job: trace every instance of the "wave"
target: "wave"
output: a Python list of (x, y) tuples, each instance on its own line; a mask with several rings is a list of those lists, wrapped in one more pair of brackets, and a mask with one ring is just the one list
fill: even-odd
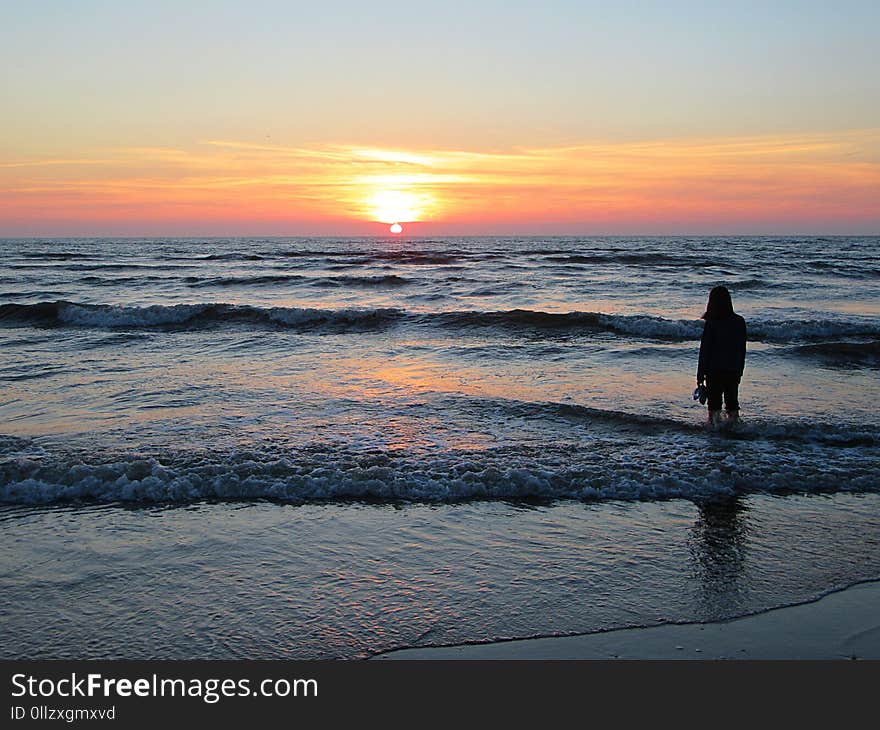
[(573, 264), (619, 264), (657, 266), (683, 266), (703, 268), (726, 265), (721, 261), (714, 259), (705, 259), (688, 256), (676, 256), (667, 254), (651, 252), (643, 253), (605, 253), (587, 254), (577, 253), (544, 255), (544, 260), (556, 263)]
[(686, 435), (668, 435), (642, 444), (640, 449), (601, 439), (576, 445), (540, 444), (502, 446), (484, 450), (410, 451), (327, 446), (284, 448), (275, 443), (252, 445), (246, 448), (153, 453), (93, 451), (43, 451), (37, 454), (10, 443), (0, 459), (0, 503), (39, 504), (82, 501), (179, 504), (210, 500), (269, 500), (297, 503), (355, 500), (394, 502), (452, 502), (469, 500), (570, 499), (589, 501), (691, 499), (756, 492), (772, 493), (877, 492), (877, 450), (818, 446), (797, 450), (771, 443), (759, 448), (734, 443), (707, 459), (705, 436), (699, 441)]
[(213, 254), (198, 258), (198, 260), (217, 261), (225, 261), (230, 260), (234, 261), (238, 260), (245, 261), (256, 261), (263, 260), (265, 257), (259, 254), (238, 252), (229, 252), (231, 253), (217, 254)]
[(816, 271), (823, 273), (847, 278), (870, 279), (880, 277), (880, 269), (873, 267), (865, 267), (861, 261), (848, 261), (844, 262), (832, 261), (815, 260), (805, 262), (806, 266)]
[[(491, 328), (513, 331), (605, 332), (623, 336), (660, 340), (686, 341), (700, 339), (703, 326), (702, 320), (678, 320), (649, 315), (630, 315), (583, 312), (556, 313), (528, 310), (485, 311), (413, 312), (392, 308), (330, 310), (292, 307), (265, 307), (220, 303), (132, 306), (78, 303), (61, 300), (31, 304), (8, 303), (0, 305), (0, 325), (74, 326), (99, 328), (212, 327), (243, 324), (303, 328), (330, 326), (368, 326), (373, 328), (403, 323), (461, 329), (472, 328)], [(781, 343), (848, 337), (880, 337), (880, 321), (815, 319), (753, 321), (748, 324), (749, 339)], [(340, 279), (359, 279), (363, 285), (388, 285), (387, 277), (336, 277)]]
[(336, 328), (366, 328), (381, 327), (400, 318), (401, 312), (395, 309), (355, 309), (327, 310), (285, 307), (263, 308), (253, 306), (218, 303), (136, 306), (86, 304), (58, 301), (28, 305), (8, 304), (0, 305), (0, 323), (6, 322), (47, 326), (69, 326), (105, 329), (120, 328), (195, 328), (245, 324), (309, 329), (325, 327)]
[(52, 260), (66, 260), (91, 258), (92, 255), (74, 252), (25, 252), (19, 254), (20, 257), (25, 258)]
[(318, 287), (390, 287), (403, 286), (410, 283), (409, 279), (395, 275), (355, 276), (339, 276), (319, 277), (291, 274), (267, 274), (265, 275), (217, 277), (188, 277), (184, 279), (188, 286), (195, 288), (238, 286), (248, 287), (255, 286), (285, 284), (303, 284)]
[(69, 292), (62, 290), (47, 291), (31, 290), (25, 290), (23, 291), (8, 291), (0, 292), (0, 298), (11, 299), (32, 299), (63, 296)]
[[(381, 262), (387, 262), (405, 265), (441, 265), (455, 263), (461, 256), (469, 254), (459, 251), (436, 251), (412, 249), (400, 250), (379, 251), (371, 249), (361, 250), (335, 250), (313, 251), (293, 250), (278, 252), (274, 255), (289, 258), (311, 258), (315, 259), (330, 258), (347, 258), (360, 263)], [(481, 252), (473, 252), (471, 256), (481, 256)]]
[(184, 278), (183, 281), (189, 286), (194, 288), (236, 286), (253, 286), (292, 283), (301, 281), (309, 277), (290, 274), (237, 276), (221, 277), (197, 277), (193, 276)]
[[(528, 419), (559, 419), (576, 422), (605, 425), (613, 429), (653, 436), (664, 435), (705, 436), (707, 432), (704, 424), (661, 416), (599, 408), (564, 402), (537, 402), (509, 399), (451, 395), (447, 397), (448, 406), (460, 409), (470, 409), (484, 418), (493, 411), (505, 417), (511, 416)], [(723, 438), (738, 441), (772, 441), (792, 444), (809, 444), (847, 448), (880, 446), (880, 428), (864, 424), (854, 425), (809, 421), (788, 421), (782, 422), (757, 418), (750, 418), (739, 423), (734, 430), (723, 432)]]
[(445, 265), (455, 263), (460, 259), (462, 252), (456, 251), (449, 251), (439, 252), (416, 250), (391, 251), (373, 252), (367, 258), (371, 261), (383, 261), (406, 265)]
[(316, 259), (342, 257), (361, 258), (368, 255), (368, 251), (347, 250), (327, 251), (290, 250), (286, 251), (273, 252), (272, 256), (288, 258), (312, 258)]
[(873, 320), (809, 319), (791, 320), (749, 321), (747, 325), (750, 340), (756, 340), (779, 343), (815, 340), (824, 340), (842, 338), (873, 337), (880, 336), (880, 321)]
[(408, 265), (443, 265), (455, 263), (462, 259), (477, 261), (494, 261), (504, 259), (530, 260), (536, 259), (555, 264), (621, 264), (643, 266), (682, 266), (702, 268), (728, 265), (715, 258), (707, 258), (691, 255), (675, 255), (659, 252), (633, 252), (620, 249), (613, 249), (600, 252), (584, 252), (573, 249), (495, 250), (468, 250), (456, 248), (442, 249), (404, 249), (378, 250), (374, 248), (305, 250), (300, 249), (265, 251), (258, 253), (232, 252), (195, 257), (163, 257), (170, 260), (215, 261), (256, 261), (276, 258), (331, 259), (345, 258), (357, 263), (384, 262)]
[(127, 263), (99, 263), (81, 264), (77, 263), (62, 267), (67, 271), (103, 271), (126, 270), (146, 270), (159, 271), (187, 269), (193, 269), (192, 265), (172, 264), (149, 264)]
[[(155, 258), (164, 261), (257, 261), (265, 259), (261, 254), (241, 252), (230, 252), (226, 253), (199, 256), (187, 255), (159, 255)], [(22, 257), (27, 258), (53, 260), (102, 259), (101, 255), (74, 253), (54, 253), (50, 254), (36, 253), (23, 253)]]
[(345, 276), (323, 277), (312, 280), (312, 285), (326, 287), (344, 286), (361, 287), (395, 287), (409, 285), (413, 280), (401, 276), (393, 275), (357, 276)]
[[(663, 340), (696, 340), (702, 336), (703, 320), (676, 320), (650, 315), (623, 315), (589, 312), (552, 313), (528, 310), (510, 310), (495, 312), (455, 312), (426, 315), (448, 324), (464, 327), (493, 326), (565, 330), (599, 330), (621, 335)], [(880, 322), (815, 319), (811, 320), (783, 320), (751, 321), (748, 325), (749, 340), (786, 343), (787, 342), (834, 337), (880, 336)]]
[(480, 287), (471, 291), (463, 292), (459, 295), (466, 297), (489, 297), (508, 296), (514, 290), (527, 286), (524, 282), (506, 282), (496, 286), (489, 285)]
[[(726, 283), (726, 285), (734, 294), (738, 291), (747, 291), (774, 288), (778, 288), (784, 286), (783, 284), (772, 282), (759, 278), (750, 278), (752, 279), (733, 280)], [(693, 286), (696, 288), (705, 289), (706, 287), (705, 282), (694, 282)]]
[(827, 362), (840, 366), (859, 366), (880, 367), (880, 340), (873, 340), (865, 342), (831, 342), (802, 345), (791, 349), (793, 353), (800, 355), (817, 357)]
[(103, 286), (132, 285), (137, 286), (148, 282), (167, 281), (166, 277), (156, 275), (136, 276), (123, 276), (110, 278), (94, 275), (90, 275), (79, 278), (79, 283), (87, 284), (93, 286)]
[(692, 339), (700, 336), (702, 329), (700, 321), (672, 320), (646, 315), (612, 315), (594, 312), (551, 313), (539, 311), (517, 309), (504, 311), (462, 311), (426, 314), (421, 318), (435, 320), (446, 326), (459, 327), (488, 327), (563, 330), (600, 330), (621, 334), (642, 336), (652, 338)]

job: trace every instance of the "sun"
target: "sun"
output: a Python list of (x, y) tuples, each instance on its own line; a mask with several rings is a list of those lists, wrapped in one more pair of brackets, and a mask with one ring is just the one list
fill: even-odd
[(402, 226), (398, 223), (395, 223), (391, 225), (389, 229), (391, 233), (396, 234), (400, 234), (403, 230)]

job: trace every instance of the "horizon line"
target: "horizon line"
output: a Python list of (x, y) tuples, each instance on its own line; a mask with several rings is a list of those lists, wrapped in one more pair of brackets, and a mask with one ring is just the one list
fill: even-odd
[(716, 232), (680, 233), (538, 233), (502, 232), (494, 233), (461, 233), (449, 234), (439, 233), (418, 235), (405, 233), (341, 234), (310, 234), (306, 233), (288, 234), (201, 234), (195, 235), (179, 234), (153, 234), (145, 235), (127, 234), (123, 235), (105, 234), (61, 234), (41, 235), (37, 234), (17, 235), (0, 234), (0, 241), (26, 240), (103, 239), (131, 240), (156, 239), (184, 239), (209, 240), (221, 238), (232, 239), (248, 239), (252, 238), (273, 239), (305, 238), (314, 239), (349, 238), (416, 239), (439, 237), (448, 238), (495, 238), (503, 236), (526, 238), (726, 238), (763, 238), (772, 237), (795, 238), (801, 237), (814, 238), (880, 238), (880, 230), (876, 233), (809, 233), (805, 232), (721, 233)]

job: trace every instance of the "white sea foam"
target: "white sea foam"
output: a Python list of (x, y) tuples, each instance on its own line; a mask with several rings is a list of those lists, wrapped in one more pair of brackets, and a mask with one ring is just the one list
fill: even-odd
[(158, 305), (144, 307), (103, 305), (95, 306), (86, 306), (73, 303), (62, 303), (58, 305), (57, 318), (59, 322), (70, 325), (103, 328), (126, 327), (152, 327), (185, 323), (203, 315), (211, 309), (213, 305), (207, 304), (181, 304), (168, 306)]
[(600, 313), (596, 315), (600, 324), (610, 330), (618, 333), (648, 338), (666, 338), (687, 340), (699, 338), (702, 334), (703, 324), (701, 320), (672, 320), (659, 317), (634, 315), (609, 315)]
[(19, 455), (0, 461), (0, 498), (1, 502), (36, 504), (75, 500), (178, 503), (205, 500), (268, 499), (295, 502), (353, 499), (442, 502), (481, 499), (574, 499), (578, 500), (700, 498), (755, 491), (778, 492), (878, 491), (880, 464), (877, 447), (815, 444), (809, 450), (785, 441), (733, 442), (715, 457), (688, 434), (667, 435), (647, 448), (622, 441), (578, 448), (556, 446), (504, 448), (476, 451), (445, 451), (434, 454), (309, 448), (279, 452), (275, 447), (205, 454), (173, 453), (149, 456), (125, 453), (108, 460), (95, 455)]

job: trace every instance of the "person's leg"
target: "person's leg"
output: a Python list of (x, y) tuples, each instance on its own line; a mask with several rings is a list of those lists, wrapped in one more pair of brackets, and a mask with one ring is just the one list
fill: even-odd
[(731, 420), (738, 420), (739, 412), (740, 407), (738, 397), (738, 388), (740, 379), (734, 375), (726, 379), (724, 390), (724, 401), (727, 413)]
[(717, 376), (706, 375), (706, 386), (708, 393), (707, 405), (708, 413), (708, 418), (710, 425), (716, 425), (722, 406), (723, 384)]

